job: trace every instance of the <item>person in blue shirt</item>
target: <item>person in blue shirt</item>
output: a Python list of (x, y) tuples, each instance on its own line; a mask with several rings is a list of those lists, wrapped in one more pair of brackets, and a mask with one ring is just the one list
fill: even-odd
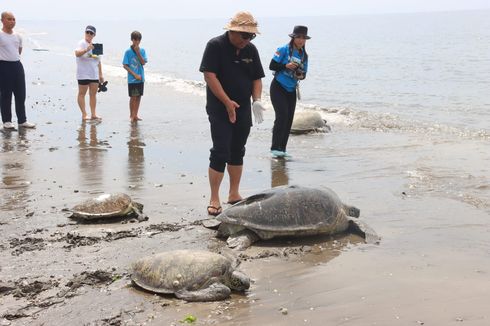
[(306, 40), (311, 38), (307, 35), (309, 29), (305, 26), (295, 26), (293, 32), (288, 35), (292, 38), (289, 43), (277, 49), (270, 63), (269, 69), (274, 71), (274, 77), (270, 87), (270, 94), (271, 100), (275, 113), (275, 117), (272, 140), (271, 155), (276, 158), (289, 156), (286, 150), (288, 140), (294, 116), (297, 98), (297, 91), (299, 81), (305, 79), (308, 68), (308, 55), (305, 48)]
[(128, 73), (128, 91), (130, 99), (129, 103), (130, 111), (130, 122), (136, 122), (141, 119), (138, 115), (139, 108), (144, 89), (144, 83), (145, 79), (144, 72), (144, 66), (148, 61), (146, 53), (144, 49), (139, 47), (142, 38), (142, 34), (136, 30), (131, 33), (132, 46), (125, 52), (123, 60), (123, 67)]

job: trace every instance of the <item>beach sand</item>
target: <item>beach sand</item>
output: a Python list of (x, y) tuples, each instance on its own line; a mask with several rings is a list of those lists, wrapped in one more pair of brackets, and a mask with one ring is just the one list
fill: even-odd
[[(234, 294), (228, 301), (207, 303), (186, 303), (169, 296), (158, 296), (133, 288), (129, 278), (129, 265), (136, 259), (153, 253), (175, 249), (215, 249), (224, 247), (224, 241), (215, 238), (215, 232), (202, 227), (199, 221), (208, 217), (205, 210), (209, 200), (207, 172), (210, 140), (204, 97), (176, 92), (172, 87), (147, 83), (140, 111), (143, 121), (134, 126), (130, 124), (125, 80), (109, 77), (108, 93), (99, 94), (98, 114), (103, 122), (82, 122), (75, 98), (74, 58), (54, 56), (49, 52), (25, 52), (24, 59), (28, 80), (28, 119), (38, 124), (37, 129), (0, 132), (0, 213), (0, 325), (164, 325), (177, 324), (188, 315), (196, 316), (198, 325), (488, 325), (487, 297), (490, 290), (489, 234), (488, 165), (481, 164), (490, 158), (484, 140), (469, 143), (462, 137), (357, 128), (333, 125), (333, 133), (292, 136), (288, 150), (294, 157), (288, 161), (270, 159), (269, 154), (273, 110), (267, 110), (264, 124), (253, 127), (247, 147), (241, 195), (248, 196), (273, 186), (288, 184), (332, 188), (345, 202), (361, 208), (361, 218), (381, 235), (381, 244), (367, 244), (354, 235), (296, 240), (290, 239), (262, 242), (241, 253), (242, 262), (240, 268), (255, 281), (246, 295)], [(64, 209), (103, 192), (126, 192), (143, 205), (150, 220), (140, 223), (80, 224), (68, 218)], [(462, 196), (445, 181), (450, 180), (460, 188), (475, 189)], [(226, 177), (220, 194), (226, 201), (227, 181)]]

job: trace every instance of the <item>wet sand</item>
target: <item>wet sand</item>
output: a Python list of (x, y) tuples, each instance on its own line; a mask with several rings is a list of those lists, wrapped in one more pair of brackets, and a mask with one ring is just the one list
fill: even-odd
[[(198, 221), (207, 218), (208, 188), (207, 169), (210, 140), (203, 97), (179, 93), (157, 84), (147, 84), (141, 108), (142, 122), (132, 126), (128, 121), (128, 102), (124, 80), (109, 78), (109, 92), (99, 95), (98, 114), (103, 117), (102, 122), (82, 122), (75, 100), (76, 85), (68, 76), (74, 76), (74, 59), (58, 57), (59, 69), (47, 69), (46, 64), (52, 64), (52, 54), (27, 52), (24, 58), (28, 79), (28, 118), (38, 123), (38, 129), (0, 133), (1, 178), (0, 193), (0, 325), (60, 325), (70, 324), (112, 325), (175, 325), (189, 314), (197, 317), (196, 324), (275, 325), (488, 325), (487, 295), (489, 291), (489, 193), (487, 140), (469, 142), (463, 137), (382, 130), (333, 125), (333, 133), (291, 137), (289, 151), (295, 156), (289, 161), (270, 160), (268, 152), (273, 115), (270, 109), (266, 114), (266, 122), (253, 128), (248, 144), (241, 194), (247, 196), (273, 186), (288, 184), (331, 187), (345, 202), (361, 208), (361, 216), (382, 238), (380, 245), (366, 244), (354, 235), (325, 238), (263, 242), (241, 253), (241, 269), (255, 281), (245, 295), (235, 294), (227, 301), (207, 303), (186, 303), (169, 296), (157, 296), (132, 288), (129, 278), (129, 264), (140, 256), (171, 249), (218, 249), (224, 246), (212, 230), (204, 229)], [(81, 224), (68, 218), (65, 209), (97, 193), (124, 191), (144, 205), (150, 220), (140, 223)], [(222, 200), (226, 199), (226, 185), (221, 192)]]

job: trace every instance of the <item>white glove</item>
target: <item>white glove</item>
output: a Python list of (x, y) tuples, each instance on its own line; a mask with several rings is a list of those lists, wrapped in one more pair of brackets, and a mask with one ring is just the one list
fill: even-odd
[(252, 111), (254, 115), (255, 121), (258, 124), (262, 123), (264, 121), (263, 116), (263, 111), (265, 111), (265, 109), (262, 104), (260, 100), (255, 100), (252, 105)]

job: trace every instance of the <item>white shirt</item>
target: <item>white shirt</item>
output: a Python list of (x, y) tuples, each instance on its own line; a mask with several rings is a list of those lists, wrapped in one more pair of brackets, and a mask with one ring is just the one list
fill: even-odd
[(22, 39), (20, 35), (16, 33), (9, 34), (4, 32), (0, 29), (0, 60), (5, 61), (10, 61), (12, 62), (20, 60), (19, 48), (22, 48)]
[[(76, 76), (77, 80), (99, 80), (99, 74), (98, 65), (100, 61), (100, 57), (92, 58), (91, 56), (93, 51), (91, 50), (79, 57), (76, 57), (77, 69), (77, 74)], [(85, 50), (90, 44), (83, 39), (78, 43), (76, 50)]]

